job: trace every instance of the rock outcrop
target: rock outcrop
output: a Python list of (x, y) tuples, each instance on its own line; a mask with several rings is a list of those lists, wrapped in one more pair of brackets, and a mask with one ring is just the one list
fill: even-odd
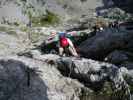
[[(105, 84), (109, 82), (112, 92), (108, 90), (107, 91), (118, 100), (131, 100), (133, 81), (133, 36), (132, 32), (127, 32), (122, 30), (116, 29), (108, 28), (103, 31), (97, 32), (90, 32), (90, 28), (95, 25), (96, 21), (103, 22), (102, 18), (97, 16), (99, 14), (103, 14), (105, 18), (113, 17), (123, 17), (128, 20), (129, 14), (124, 12), (132, 13), (132, 0), (123, 0), (123, 2), (119, 0), (77, 0), (75, 3), (75, 0), (9, 0), (1, 0), (0, 3), (0, 56), (0, 100), (81, 100), (81, 96), (86, 94), (90, 94), (101, 93), (102, 89), (106, 88)], [(79, 49), (82, 58), (66, 57), (61, 57), (55, 54), (43, 54), (38, 50), (38, 44), (40, 45), (46, 38), (53, 29), (61, 30), (74, 31), (79, 31), (83, 30), (86, 34), (84, 39), (89, 38), (80, 44)], [(55, 26), (56, 28), (51, 27), (47, 28), (43, 26), (47, 20), (52, 20), (52, 18), (57, 18), (58, 16), (62, 20), (59, 27)], [(44, 44), (42, 44), (42, 48), (44, 49)], [(128, 10), (127, 6), (130, 6)], [(118, 2), (121, 2), (119, 5)]]
[(131, 62), (132, 62), (133, 54), (130, 52), (123, 51), (117, 50), (114, 51), (108, 55), (105, 59), (105, 61), (109, 62), (116, 65), (121, 65), (122, 63)]
[(12, 57), (1, 57), (0, 60), (0, 86), (1, 90), (0, 97), (1, 100), (21, 100), (19, 99), (26, 100), (69, 100), (79, 100), (79, 96), (81, 92), (81, 88), (83, 88), (83, 85), (76, 81), (69, 78), (64, 78), (54, 66), (48, 65), (44, 62), (37, 60), (32, 59), (24, 57), (10, 56)]
[[(46, 15), (46, 11), (49, 10), (49, 11), (58, 15), (59, 15), (63, 22), (65, 22), (70, 21), (67, 23), (71, 24), (75, 23), (75, 21), (80, 19), (81, 17), (85, 16), (89, 16), (89, 18), (91, 18), (96, 16), (100, 13), (98, 12), (103, 12), (107, 13), (111, 11), (110, 8), (113, 9), (112, 7), (118, 7), (123, 9), (125, 13), (126, 12), (130, 12), (132, 11), (131, 8), (132, 6), (128, 6), (132, 4), (132, 1), (130, 0), (119, 1), (115, 0), (94, 0), (77, 0), (75, 3), (75, 0), (37, 0), (20, 0), (12, 1), (14, 0), (8, 1), (10, 0), (3, 0), (5, 1), (0, 1), (0, 14), (1, 12), (0, 19), (0, 23), (9, 24), (28, 24), (31, 19), (31, 17), (35, 17), (39, 18)], [(121, 6), (123, 7), (119, 6), (119, 2), (120, 2), (126, 5)], [(110, 17), (113, 16), (112, 14)], [(119, 16), (118, 14), (116, 17)], [(129, 9), (127, 8), (129, 7)], [(126, 17), (126, 14), (125, 15)]]
[(123, 72), (119, 68), (114, 65), (106, 63), (99, 62), (91, 60), (86, 59), (68, 58), (59, 58), (61, 59), (57, 59), (56, 64), (57, 62), (57, 67), (64, 76), (70, 77), (74, 79), (77, 79), (86, 86), (94, 90), (95, 91), (99, 91), (97, 90), (103, 87), (104, 82), (108, 81), (112, 82), (112, 87), (116, 93), (122, 91), (123, 91), (124, 94), (123, 95), (121, 94), (122, 97), (118, 98), (122, 100), (129, 100), (131, 99), (130, 90), (128, 85), (124, 79), (124, 77)]
[[(35, 59), (38, 61), (43, 61), (47, 62), (47, 63), (55, 66), (55, 68), (57, 68), (63, 76), (68, 77), (74, 79), (76, 79), (83, 84), (84, 84), (84, 86), (89, 88), (90, 89), (94, 91), (100, 91), (103, 87), (104, 89), (104, 84), (105, 82), (109, 82), (112, 84), (111, 87), (115, 95), (116, 93), (120, 96), (115, 97), (118, 99), (125, 100), (130, 100), (131, 98), (130, 89), (128, 84), (133, 84), (132, 83), (132, 72), (126, 68), (124, 67), (122, 67), (120, 68), (114, 65), (107, 63), (96, 61), (90, 59), (80, 58), (81, 59), (77, 58), (65, 57), (60, 57), (56, 55), (50, 54), (42, 55), (35, 51), (32, 51), (33, 59)], [(131, 77), (127, 80), (125, 78), (125, 76)], [(128, 83), (127, 82), (128, 80)], [(119, 98), (120, 97), (122, 98)]]
[(91, 8), (95, 9), (95, 7), (94, 6), (88, 6), (88, 4), (91, 5), (90, 2), (93, 2), (93, 5), (98, 6), (99, 4), (100, 6), (101, 2), (98, 2), (97, 5), (95, 5), (96, 0), (92, 1), (86, 1), (86, 3), (82, 3), (82, 1), (78, 0), (76, 2), (73, 0), (72, 1), (68, 0), (35, 0), (18, 0), (14, 1), (4, 0), (5, 1), (0, 1), (0, 14), (1, 12), (0, 19), (0, 23), (9, 24), (15, 24), (13, 23), (22, 24), (28, 24), (31, 19), (31, 17), (36, 17), (40, 18), (41, 16), (45, 16), (46, 14), (46, 10), (48, 10), (53, 13), (55, 13), (61, 17), (61, 19), (71, 19), (71, 17), (77, 17), (87, 13), (90, 13), (92, 16), (94, 11), (89, 11), (86, 9), (90, 8), (91, 10)]
[[(133, 37), (133, 35), (130, 33), (121, 31), (117, 32), (119, 31), (112, 29), (114, 30), (109, 29), (105, 29), (105, 30), (101, 32), (97, 32), (95, 36), (92, 37), (80, 44), (80, 46), (79, 46), (81, 54), (85, 57), (99, 60), (103, 60), (109, 53), (114, 51), (115, 50), (120, 49), (118, 50), (123, 50), (132, 51), (131, 45), (132, 47), (131, 41)], [(130, 47), (129, 45), (130, 43)]]

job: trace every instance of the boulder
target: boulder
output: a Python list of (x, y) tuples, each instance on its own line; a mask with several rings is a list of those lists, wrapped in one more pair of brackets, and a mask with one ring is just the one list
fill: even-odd
[(109, 62), (116, 65), (120, 67), (125, 67), (126, 68), (131, 72), (133, 68), (133, 53), (129, 52), (122, 51), (116, 50), (115, 51), (109, 54), (105, 59), (105, 61)]
[(69, 78), (64, 78), (59, 72), (59, 71), (50, 65), (48, 65), (45, 63), (41, 61), (24, 57), (10, 56), (6, 57), (0, 57), (0, 88), (1, 90), (0, 95), (0, 99), (3, 100), (21, 100), (19, 99), (26, 100), (79, 100), (79, 95), (81, 91), (81, 88), (83, 88), (83, 85), (76, 81)]
[(133, 37), (133, 34), (125, 32), (121, 32), (120, 30), (120, 32), (113, 30), (109, 29), (105, 29), (105, 30), (101, 32), (97, 32), (95, 36), (92, 37), (87, 39), (87, 40), (80, 44), (79, 48), (80, 50), (81, 55), (85, 57), (99, 60), (103, 60), (109, 53), (117, 49), (121, 50), (125, 49), (123, 50), (130, 50), (131, 48), (130, 49), (129, 45)]
[(124, 62), (129, 61), (129, 57), (127, 53), (123, 51), (116, 50), (114, 51), (108, 55), (105, 59), (105, 61), (109, 62), (113, 64), (118, 65), (122, 64)]
[[(34, 59), (37, 61), (46, 62), (51, 65), (54, 65), (55, 68), (58, 69), (63, 76), (68, 77), (72, 79), (76, 79), (88, 88), (94, 91), (100, 91), (103, 87), (104, 89), (104, 83), (109, 82), (111, 82), (112, 86), (111, 86), (115, 91), (123, 89), (124, 93), (126, 92), (129, 94), (125, 94), (130, 96), (130, 92), (129, 87), (124, 78), (124, 76), (131, 76), (131, 73), (127, 68), (123, 67), (120, 68), (114, 65), (108, 63), (96, 61), (89, 59), (82, 58), (68, 57), (61, 57), (57, 55), (53, 54), (48, 54), (42, 55), (36, 51), (31, 51), (33, 59)], [(132, 80), (132, 78), (129, 79)]]
[(114, 65), (102, 62), (100, 62), (88, 59), (83, 59), (71, 58), (63, 57), (65, 58), (60, 58), (56, 60), (57, 67), (64, 76), (70, 77), (74, 79), (77, 79), (87, 87), (88, 87), (94, 90), (95, 91), (97, 91), (101, 89), (104, 83), (105, 82), (110, 81), (112, 84), (112, 88), (116, 91), (118, 92), (123, 91), (124, 94), (123, 95), (124, 97), (122, 98), (125, 98), (120, 100), (130, 100), (130, 90), (128, 85), (124, 79), (123, 76), (123, 72), (125, 76), (125, 73), (123, 71)]

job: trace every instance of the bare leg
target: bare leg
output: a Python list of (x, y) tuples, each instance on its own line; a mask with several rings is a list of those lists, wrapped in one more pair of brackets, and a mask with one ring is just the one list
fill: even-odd
[(59, 47), (59, 55), (63, 56), (64, 49), (61, 47)]
[(78, 55), (74, 47), (70, 46), (68, 48), (70, 52), (73, 56), (78, 57)]
[(70, 52), (73, 56), (78, 57), (78, 55), (74, 46), (71, 40), (69, 39), (68, 38), (69, 46), (68, 48)]

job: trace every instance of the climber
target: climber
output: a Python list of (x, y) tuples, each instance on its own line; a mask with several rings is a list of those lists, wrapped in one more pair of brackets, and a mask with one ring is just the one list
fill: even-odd
[[(65, 51), (65, 54), (67, 50), (68, 50), (70, 54), (76, 57), (78, 57), (78, 55), (74, 46), (71, 40), (68, 38), (70, 35), (70, 33), (64, 32), (51, 31), (51, 33), (47, 40), (45, 41), (47, 45), (48, 44), (55, 43), (59, 50), (59, 55), (61, 55), (62, 56)], [(68, 37), (66, 36), (67, 34), (68, 36)]]
[(61, 55), (62, 56), (64, 51), (67, 49), (68, 49), (71, 54), (72, 55), (76, 57), (78, 57), (78, 55), (74, 46), (72, 42), (69, 38), (66, 37), (66, 33), (64, 32), (60, 32), (58, 33), (59, 35), (59, 55)]
[(53, 30), (50, 32), (50, 33), (49, 37), (45, 40), (46, 44), (50, 44), (51, 43), (56, 42), (60, 39), (58, 39), (57, 31)]

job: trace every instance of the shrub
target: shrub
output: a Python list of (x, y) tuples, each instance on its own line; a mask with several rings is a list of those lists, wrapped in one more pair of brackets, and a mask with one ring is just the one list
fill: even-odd
[(58, 16), (55, 14), (47, 10), (46, 11), (46, 15), (42, 15), (38, 17), (31, 17), (31, 21), (33, 26), (42, 26), (53, 25), (58, 24), (60, 20)]

